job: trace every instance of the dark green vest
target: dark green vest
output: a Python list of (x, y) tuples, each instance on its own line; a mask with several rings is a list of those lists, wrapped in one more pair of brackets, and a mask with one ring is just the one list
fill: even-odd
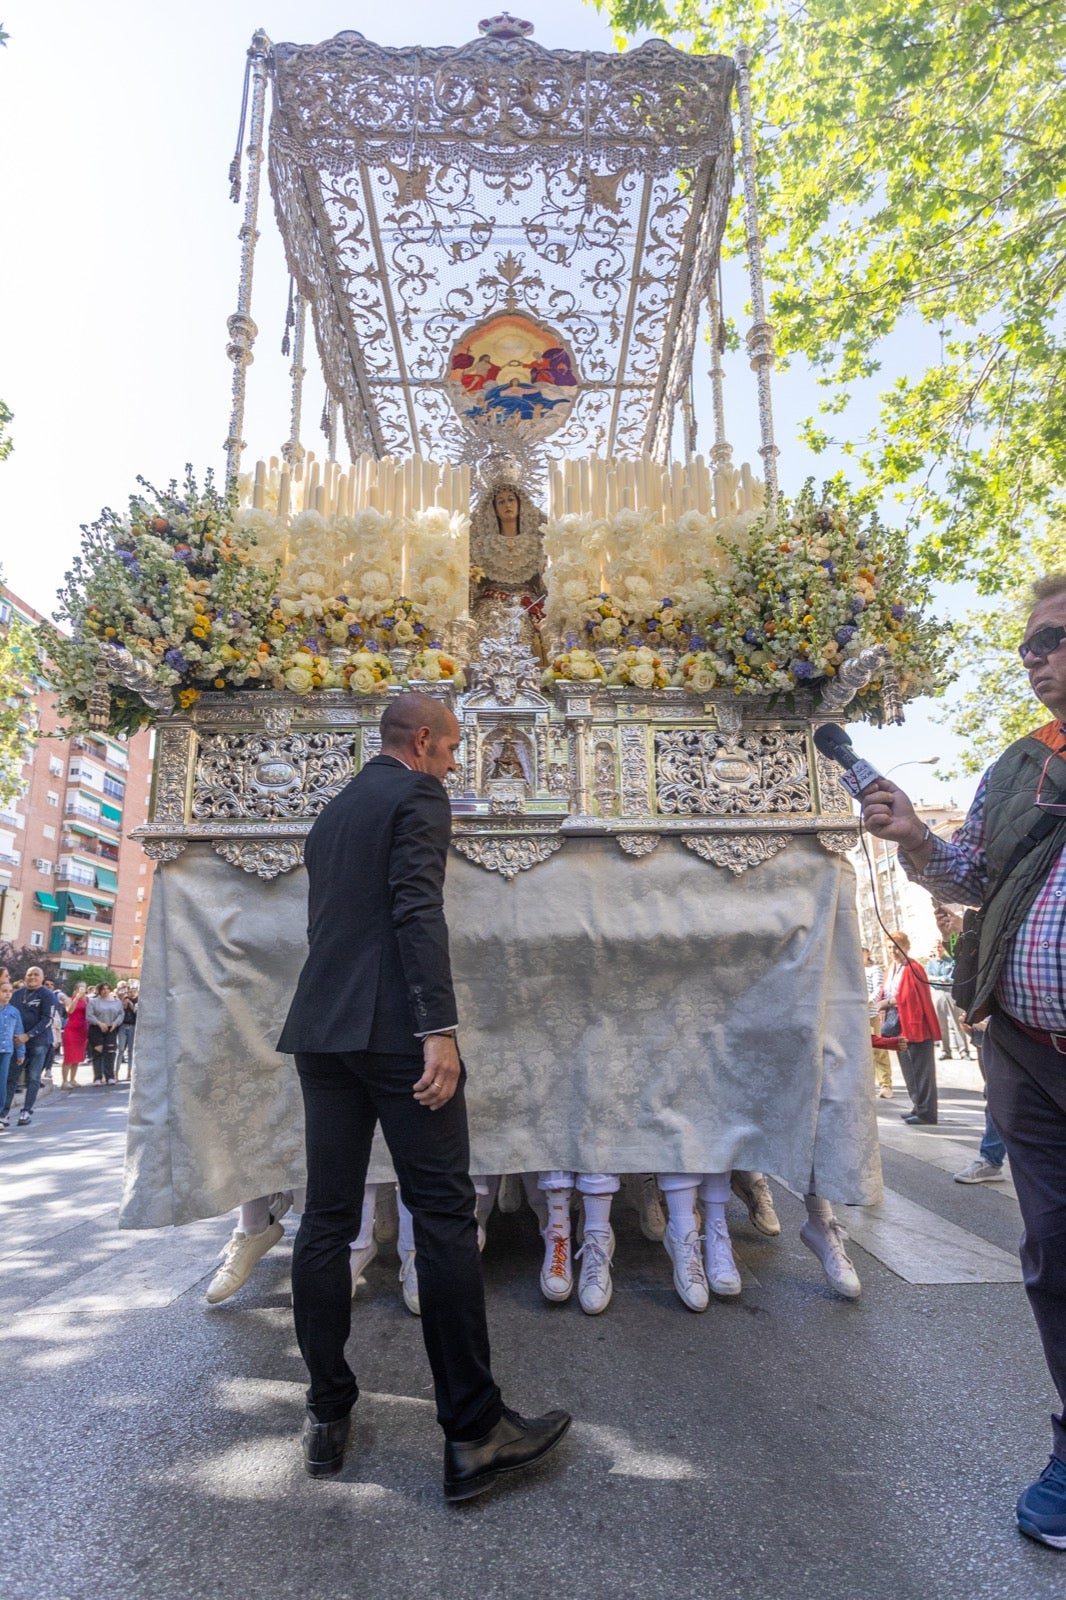
[[(992, 767), (987, 784), (984, 823), (988, 882), (994, 884), (1016, 848), (1046, 813), (1034, 804), (1040, 776), (1051, 751), (1049, 745), (1028, 734), (1010, 746)], [(976, 987), (967, 1013), (973, 1014), (991, 995), (1014, 935), (1022, 923), (1066, 842), (1066, 817), (1062, 817), (1050, 833), (1024, 856), (986, 905), (981, 926)], [(1066, 804), (1066, 759), (1060, 759), (1049, 766), (1041, 798)]]

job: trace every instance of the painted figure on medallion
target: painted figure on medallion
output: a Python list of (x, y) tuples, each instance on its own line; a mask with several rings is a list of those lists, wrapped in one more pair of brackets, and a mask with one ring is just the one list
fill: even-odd
[(500, 425), (521, 425), (526, 436), (541, 437), (558, 427), (568, 416), (580, 389), (571, 356), (557, 333), (521, 314), (509, 312), (494, 317), (464, 334), (452, 356), (445, 386), (457, 411), (468, 419)]

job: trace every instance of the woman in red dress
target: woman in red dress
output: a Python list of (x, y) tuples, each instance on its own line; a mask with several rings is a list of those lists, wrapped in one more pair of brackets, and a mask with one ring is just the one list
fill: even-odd
[(78, 983), (72, 996), (64, 1001), (68, 1017), (64, 1026), (62, 1047), (63, 1055), (61, 1088), (74, 1090), (77, 1068), (85, 1060), (88, 1041), (88, 1030), (86, 1010), (87, 1002), (87, 984)]

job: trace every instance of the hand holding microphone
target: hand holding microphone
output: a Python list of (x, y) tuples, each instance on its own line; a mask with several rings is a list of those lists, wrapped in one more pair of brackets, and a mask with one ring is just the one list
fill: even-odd
[(861, 802), (864, 825), (873, 836), (894, 842), (911, 857), (920, 854), (928, 833), (905, 792), (857, 754), (846, 732), (836, 724), (827, 723), (818, 727), (814, 734), (815, 745), (822, 754), (845, 768), (841, 783)]

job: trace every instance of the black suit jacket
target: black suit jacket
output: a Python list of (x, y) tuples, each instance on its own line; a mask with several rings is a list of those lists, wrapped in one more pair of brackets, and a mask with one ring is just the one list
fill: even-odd
[(444, 786), (433, 776), (413, 771), (385, 754), (374, 758), (320, 814), (309, 833), (305, 854), (309, 885), (308, 953), (278, 1046), (284, 1053), (368, 1051), (406, 1054), (422, 1052), (418, 1034), (455, 1026), (457, 1019), (443, 906), (443, 887), (452, 820)]

